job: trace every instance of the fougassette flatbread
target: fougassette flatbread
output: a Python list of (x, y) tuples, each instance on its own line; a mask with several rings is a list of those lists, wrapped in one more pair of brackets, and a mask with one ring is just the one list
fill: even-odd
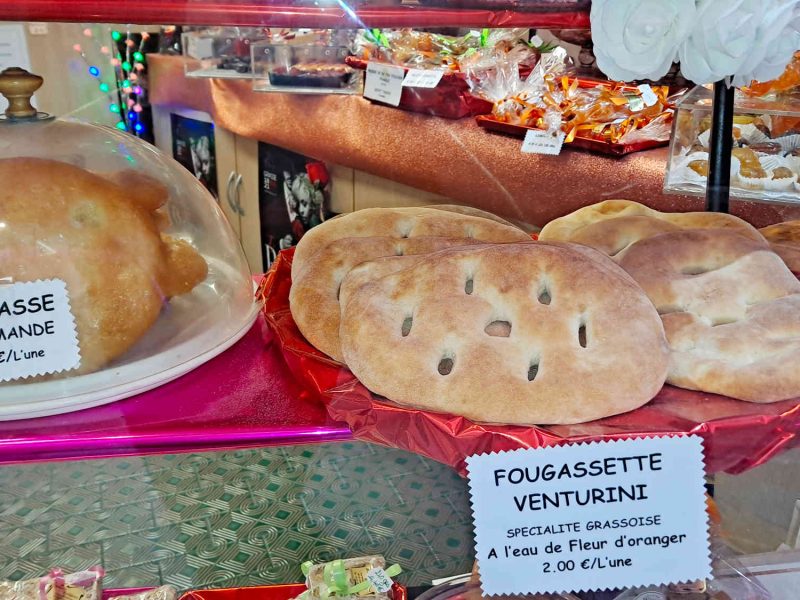
[(588, 421), (632, 410), (646, 403), (660, 390), (667, 372), (668, 350), (659, 316), (641, 289), (614, 262), (595, 251), (570, 244), (526, 243), (455, 248), (428, 255), (396, 258), (385, 275), (354, 290), (343, 310), (340, 334), (345, 362), (369, 389), (401, 404), (465, 416), (476, 421), (515, 424), (564, 424)]
[(528, 234), (517, 228), (479, 217), (457, 214), (438, 209), (428, 208), (371, 208), (353, 212), (325, 222), (309, 230), (301, 239), (296, 248), (292, 265), (292, 279), (296, 281), (311, 257), (335, 240), (350, 237), (391, 237), (395, 238), (432, 237), (468, 238), (494, 242), (509, 242), (530, 240)]
[(341, 282), (352, 268), (359, 264), (379, 257), (424, 254), (455, 246), (462, 246), (479, 243), (475, 240), (459, 238), (417, 237), (411, 238), (365, 237), (361, 238), (342, 238), (331, 243), (322, 251), (314, 254), (300, 274), (298, 279), (292, 283), (289, 300), (292, 315), (301, 332), (312, 345), (340, 362), (343, 360), (339, 339), (340, 311), (339, 300)]
[(800, 288), (800, 283), (766, 242), (745, 238), (734, 231), (714, 230), (687, 230), (662, 234), (636, 243), (627, 251), (620, 264), (642, 287), (661, 314), (671, 351), (671, 361), (668, 382), (681, 387), (720, 394), (747, 401), (766, 403), (800, 396)]
[(630, 246), (640, 240), (669, 231), (681, 229), (735, 229), (745, 236), (759, 241), (763, 237), (753, 226), (735, 216), (723, 213), (699, 212), (677, 213), (666, 213), (654, 210), (636, 202), (625, 200), (609, 200), (582, 208), (570, 214), (552, 221), (543, 228), (538, 237), (543, 241), (567, 241), (587, 245), (619, 260)]
[(778, 254), (784, 261), (788, 268), (795, 273), (800, 273), (800, 220), (795, 220), (775, 224), (758, 230), (770, 243), (772, 250)]
[(429, 205), (424, 208), (428, 208), (450, 212), (463, 215), (485, 218), (511, 227), (517, 227), (514, 224), (490, 212), (468, 206), (451, 204), (441, 204), (439, 205)]

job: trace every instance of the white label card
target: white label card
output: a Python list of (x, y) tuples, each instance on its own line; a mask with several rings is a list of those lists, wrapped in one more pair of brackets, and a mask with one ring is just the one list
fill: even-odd
[(650, 85), (646, 84), (642, 84), (636, 87), (641, 91), (641, 97), (646, 107), (654, 106), (658, 101), (658, 97), (652, 89)]
[(56, 279), (0, 285), (0, 382), (53, 373), (74, 369), (80, 366), (80, 354), (74, 318), (71, 312), (65, 281)]
[(407, 73), (403, 82), (403, 87), (435, 88), (439, 83), (442, 78), (444, 71), (437, 69), (426, 70), (422, 69), (410, 69)]
[(552, 155), (559, 155), (561, 150), (565, 136), (564, 132), (560, 132), (554, 133), (542, 130), (528, 130), (523, 143), (521, 151), (524, 153), (530, 153)]
[(566, 593), (694, 581), (711, 577), (711, 566), (705, 498), (702, 441), (699, 436), (679, 436), (579, 444), (471, 456), (466, 460), (474, 516), (477, 560), (484, 595)]
[(379, 593), (384, 593), (388, 591), (392, 588), (392, 579), (386, 574), (385, 570), (379, 567), (376, 567), (367, 572), (366, 578)]
[(364, 97), (395, 106), (399, 105), (402, 92), (402, 86), (404, 79), (405, 72), (402, 67), (370, 62), (367, 66), (365, 83), (364, 88)]

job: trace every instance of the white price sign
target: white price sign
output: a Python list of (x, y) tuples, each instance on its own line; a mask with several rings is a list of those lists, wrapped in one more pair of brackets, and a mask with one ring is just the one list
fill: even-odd
[(364, 88), (364, 97), (395, 106), (399, 105), (402, 92), (402, 88), (405, 72), (403, 68), (396, 66), (370, 62), (367, 66), (365, 83)]
[(417, 69), (410, 69), (403, 80), (403, 87), (434, 88), (438, 85), (444, 73), (444, 71), (436, 69), (429, 70)]
[(65, 281), (52, 279), (4, 285), (0, 285), (0, 382), (70, 370), (80, 366), (80, 355), (74, 318), (71, 312)]
[(550, 132), (542, 130), (528, 130), (523, 143), (521, 151), (524, 153), (530, 153), (550, 155), (559, 155), (561, 150), (565, 136), (564, 132)]
[(650, 85), (646, 84), (642, 84), (636, 87), (641, 93), (641, 98), (647, 108), (654, 105), (659, 101), (658, 97), (652, 89)]
[(651, 438), (520, 450), (468, 457), (467, 466), (476, 532), (476, 554), (484, 595), (536, 594), (598, 590), (702, 580), (711, 576), (702, 448), (702, 440), (697, 436)]

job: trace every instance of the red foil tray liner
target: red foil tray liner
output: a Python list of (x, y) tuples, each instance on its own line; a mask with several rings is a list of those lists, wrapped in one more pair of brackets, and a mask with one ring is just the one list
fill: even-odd
[(698, 434), (704, 439), (707, 473), (739, 473), (763, 463), (779, 453), (800, 444), (800, 398), (771, 404), (754, 404), (712, 394), (687, 390), (667, 385), (645, 406), (627, 413), (583, 424), (551, 426), (516, 426), (475, 423), (463, 417), (405, 407), (373, 394), (344, 366), (323, 354), (308, 343), (297, 328), (289, 309), (293, 248), (282, 252), (260, 287), (267, 322), (274, 331), (288, 367), (297, 380), (325, 403), (330, 416), (349, 425), (355, 438), (417, 453), (449, 465), (464, 474), (466, 457), (475, 454), (574, 443), (675, 434)]
[[(179, 600), (291, 600), (306, 590), (306, 584), (291, 584), (235, 588), (201, 590), (191, 591), (182, 595)], [(402, 585), (394, 583), (392, 590), (393, 600), (407, 600), (407, 591)]]
[[(460, 73), (450, 72), (445, 72), (439, 84), (434, 88), (415, 88), (403, 87), (401, 94), (400, 103), (398, 107), (404, 110), (452, 119), (458, 119), (466, 117), (491, 113), (494, 104), (470, 94), (467, 82)], [(354, 68), (363, 70), (367, 69), (367, 61), (353, 57), (348, 57), (346, 61), (348, 65)], [(407, 73), (409, 68), (404, 68)]]

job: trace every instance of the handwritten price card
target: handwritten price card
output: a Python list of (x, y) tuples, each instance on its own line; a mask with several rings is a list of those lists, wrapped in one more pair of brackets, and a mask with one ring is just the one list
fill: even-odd
[(19, 378), (55, 373), (80, 367), (80, 354), (74, 318), (71, 312), (66, 286), (63, 280), (52, 279), (0, 285), (0, 382), (10, 381)]
[(695, 581), (711, 576), (706, 506), (704, 492), (702, 442), (698, 436), (665, 437), (520, 450), (473, 456), (466, 459), (476, 532), (476, 553), (483, 590), (486, 595), (576, 592)]
[(401, 67), (370, 62), (367, 66), (365, 83), (363, 96), (367, 98), (395, 106), (399, 105), (401, 98), (403, 83), (405, 74), (405, 70)]

